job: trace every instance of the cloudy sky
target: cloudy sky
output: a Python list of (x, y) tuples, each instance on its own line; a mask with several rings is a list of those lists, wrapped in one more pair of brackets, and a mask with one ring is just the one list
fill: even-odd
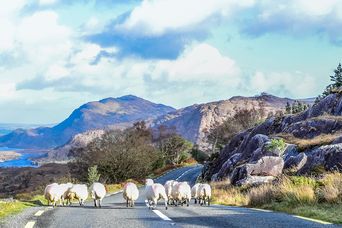
[(329, 76), (341, 60), (342, 48), (342, 0), (336, 0), (148, 0), (14, 0), (8, 1), (0, 0), (0, 123), (57, 123), (69, 115), (71, 111), (86, 102), (107, 97), (116, 97), (128, 94), (133, 94), (155, 102), (167, 104), (177, 108), (197, 103), (226, 99), (235, 95), (253, 96), (264, 91), (280, 96), (296, 98), (313, 97), (320, 93), (329, 81)]

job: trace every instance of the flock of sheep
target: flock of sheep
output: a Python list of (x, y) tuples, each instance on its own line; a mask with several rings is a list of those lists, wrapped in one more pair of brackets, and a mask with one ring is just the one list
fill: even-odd
[[(180, 182), (173, 180), (169, 180), (163, 185), (155, 182), (151, 179), (146, 179), (145, 193), (147, 206), (152, 209), (156, 207), (159, 200), (163, 198), (166, 210), (170, 204), (177, 206), (186, 204), (188, 207), (191, 199), (194, 198), (195, 205), (197, 202), (201, 205), (210, 205), (211, 193), (211, 188), (209, 184), (203, 184), (197, 183), (191, 188), (187, 182)], [(71, 205), (73, 200), (78, 200), (80, 206), (83, 206), (85, 201), (88, 197), (89, 192), (87, 186), (84, 184), (73, 184), (69, 183), (65, 184), (60, 184), (54, 183), (45, 187), (44, 196), (49, 205), (57, 206), (58, 201), (60, 205)], [(123, 191), (123, 198), (125, 199), (127, 207), (133, 207), (135, 202), (139, 196), (139, 191), (135, 183), (130, 182), (125, 185)], [(94, 207), (101, 207), (102, 200), (106, 195), (106, 190), (104, 185), (96, 182), (97, 183), (92, 184), (89, 189), (91, 197), (94, 201)]]

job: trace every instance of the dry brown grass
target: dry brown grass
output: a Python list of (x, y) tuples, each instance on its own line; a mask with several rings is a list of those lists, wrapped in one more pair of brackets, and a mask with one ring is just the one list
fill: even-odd
[(293, 144), (297, 145), (299, 150), (302, 151), (309, 149), (310, 149), (316, 146), (320, 146), (330, 144), (336, 139), (341, 136), (342, 132), (336, 132), (338, 133), (330, 134), (322, 134), (311, 139), (307, 139), (297, 138), (295, 137), (291, 134), (278, 134), (277, 136), (284, 138), (287, 143)]
[(330, 203), (342, 203), (342, 174), (340, 173), (334, 172), (336, 173), (327, 174), (322, 181), (324, 185), (320, 191), (322, 199), (327, 202)]
[(247, 195), (243, 193), (240, 189), (231, 185), (230, 186), (230, 181), (226, 180), (228, 181), (215, 182), (211, 183), (211, 186), (213, 190), (213, 202), (219, 204), (229, 205), (238, 206), (247, 206), (249, 201)]
[(276, 191), (277, 191), (274, 186), (275, 185), (266, 184), (268, 185), (263, 185), (250, 189), (247, 195), (247, 196), (249, 200), (249, 205), (252, 206), (259, 206), (271, 203), (276, 197)]
[(289, 204), (298, 205), (313, 204), (317, 202), (317, 198), (315, 194), (315, 190), (313, 186), (308, 184), (305, 184), (299, 185), (293, 182), (293, 181), (286, 177), (284, 177), (280, 182), (276, 189), (277, 189), (276, 195), (281, 198), (280, 199), (281, 201), (285, 201), (289, 203)]

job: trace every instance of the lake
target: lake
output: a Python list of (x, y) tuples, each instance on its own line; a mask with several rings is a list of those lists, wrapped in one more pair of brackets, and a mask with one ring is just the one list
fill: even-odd
[(38, 167), (37, 163), (36, 163), (29, 159), (38, 158), (42, 156), (42, 154), (40, 153), (24, 153), (20, 152), (23, 150), (19, 149), (4, 147), (0, 147), (0, 154), (2, 150), (3, 151), (14, 151), (19, 153), (22, 155), (18, 158), (13, 160), (9, 160), (4, 162), (0, 162), (0, 168), (17, 167)]

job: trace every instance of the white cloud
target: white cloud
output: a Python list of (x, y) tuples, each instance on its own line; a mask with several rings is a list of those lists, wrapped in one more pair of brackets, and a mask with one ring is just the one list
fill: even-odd
[(257, 71), (251, 78), (246, 81), (247, 89), (256, 93), (265, 92), (265, 91), (279, 96), (302, 97), (307, 97), (311, 95), (313, 91), (317, 91), (319, 86), (316, 81), (312, 79), (312, 76), (301, 72), (274, 72), (268, 73)]
[(134, 31), (148, 35), (159, 35), (163, 34), (169, 30), (179, 30), (188, 29), (192, 26), (195, 26), (213, 16), (220, 16), (227, 17), (241, 8), (248, 7), (254, 4), (254, 0), (213, 0), (209, 1), (187, 0), (144, 0), (140, 5), (133, 9), (133, 10), (129, 16), (122, 24), (117, 26), (117, 28), (130, 31)]
[(41, 5), (45, 5), (43, 6), (47, 5), (51, 5), (55, 4), (58, 0), (39, 0), (39, 4)]

